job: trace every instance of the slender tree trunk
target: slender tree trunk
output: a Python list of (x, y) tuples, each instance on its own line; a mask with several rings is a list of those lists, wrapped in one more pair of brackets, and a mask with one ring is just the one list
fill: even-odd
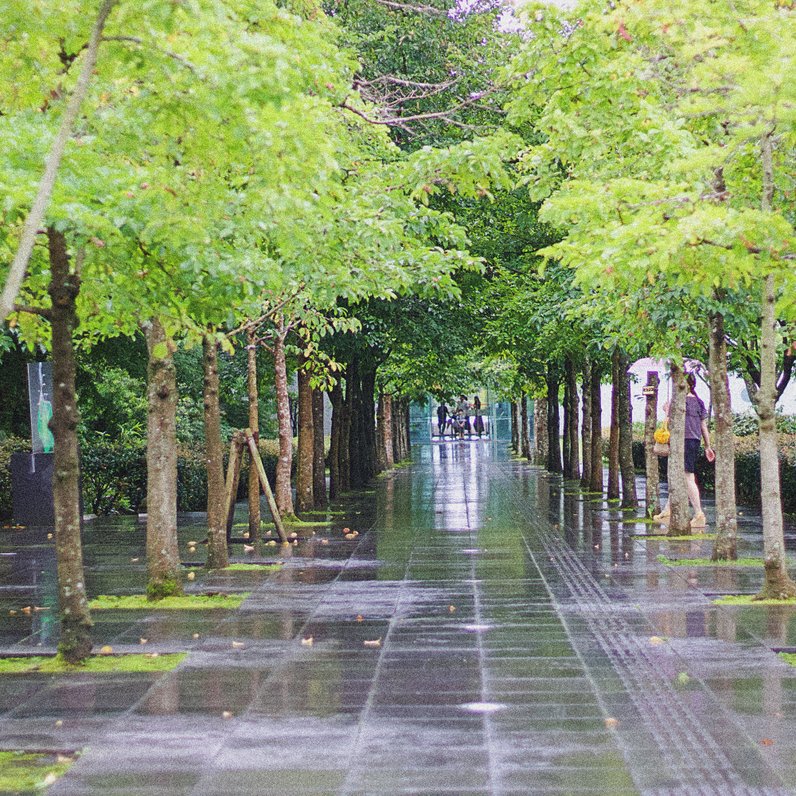
[(578, 480), (580, 476), (579, 456), (579, 414), (577, 380), (577, 374), (575, 366), (571, 359), (567, 358), (565, 362), (567, 389), (569, 400), (568, 407), (569, 423), (568, 427), (569, 441), (569, 468), (566, 473), (567, 479)]
[(520, 438), (521, 440), (520, 425), (520, 411), (519, 402), (512, 401), (510, 405), (511, 407), (511, 450), (519, 456), (521, 448)]
[(559, 375), (556, 363), (548, 363), (547, 374), (548, 443), (548, 452), (547, 469), (551, 472), (562, 473), (559, 404), (558, 398), (559, 392)]
[(671, 374), (673, 391), (669, 414), (670, 450), (668, 470), (669, 504), (670, 508), (669, 535), (690, 534), (689, 511), (684, 466), (684, 441), (686, 398), (688, 388), (684, 372), (679, 365), (672, 363)]
[(355, 489), (360, 488), (368, 481), (365, 475), (365, 461), (366, 457), (364, 431), (363, 405), (361, 372), (358, 364), (355, 360), (351, 369), (351, 376), (349, 388), (351, 389), (351, 415), (349, 441), (350, 471), (351, 487)]
[(55, 536), (60, 618), (60, 639), (58, 651), (69, 663), (79, 663), (88, 657), (92, 648), (91, 633), (92, 622), (86, 595), (81, 538), (81, 522), (78, 439), (77, 434), (79, 419), (75, 386), (76, 366), (73, 345), (73, 333), (78, 324), (76, 301), (81, 285), (79, 273), (72, 273), (64, 233), (48, 228), (48, 236), (51, 278), (48, 290), (51, 300), (51, 322), (53, 373), (53, 415), (49, 423), (54, 439), (53, 493), (55, 517)]
[(548, 423), (548, 416), (547, 397), (543, 398), (536, 398), (534, 405), (534, 443), (535, 449), (534, 464), (545, 467), (548, 459), (548, 447), (549, 439), (547, 421)]
[(620, 389), (619, 382), (619, 352), (616, 348), (612, 355), (611, 367), (612, 377), (611, 412), (611, 424), (610, 428), (608, 464), (609, 464), (607, 494), (608, 500), (616, 500), (620, 498), (619, 458), (619, 393)]
[(632, 407), (630, 397), (630, 388), (628, 371), (630, 363), (626, 354), (622, 353), (619, 358), (618, 365), (619, 386), (618, 403), (619, 437), (619, 457), (622, 491), (622, 507), (629, 508), (636, 508), (638, 504), (635, 479), (635, 471), (633, 456)]
[[(776, 381), (776, 286), (774, 274), (769, 274), (765, 277), (762, 300), (761, 340), (760, 353), (760, 388), (757, 392), (755, 404), (759, 419), (759, 437), (765, 581), (763, 587), (757, 598), (784, 598), (796, 595), (796, 584), (789, 577), (786, 566), (782, 504), (775, 410), (775, 406), (778, 395)], [(765, 213), (771, 210), (774, 192), (773, 153), (772, 133), (767, 131), (761, 142), (763, 188), (761, 208)]]
[(592, 363), (591, 374), (591, 443), (590, 447), (591, 469), (591, 478), (589, 486), (590, 491), (597, 493), (602, 493), (604, 484), (603, 473), (602, 428), (602, 409), (601, 390), (602, 374), (601, 369), (596, 363)]
[(785, 548), (777, 432), (775, 406), (777, 398), (776, 379), (776, 293), (774, 276), (770, 274), (765, 277), (763, 292), (760, 358), (760, 387), (755, 404), (759, 419), (759, 438), (761, 485), (761, 508), (763, 531), (765, 581), (761, 591), (755, 598), (784, 598), (796, 595), (796, 585), (788, 575)]
[(709, 374), (715, 425), (714, 443), (716, 456), (715, 471), (716, 539), (713, 546), (713, 560), (734, 560), (737, 556), (737, 527), (735, 485), (735, 449), (732, 412), (727, 367), (727, 352), (723, 314), (714, 311), (710, 318)]
[(65, 109), (58, 132), (52, 144), (33, 204), (23, 224), (19, 246), (9, 270), (0, 300), (0, 324), (4, 321), (12, 310), (25, 276), (38, 232), (43, 222), (66, 146), (70, 138), (82, 104), (87, 94), (91, 77), (94, 72), (103, 31), (109, 15), (118, 0), (104, 0), (98, 12), (89, 41), (85, 49), (82, 68), (73, 92)]
[(379, 465), (382, 471), (388, 471), (394, 468), (394, 456), (392, 434), (392, 396), (381, 391), (379, 398), (378, 415), (378, 455)]
[(409, 398), (405, 398), (403, 402), (403, 420), (404, 446), (406, 459), (411, 458), (411, 401)]
[[(256, 443), (259, 444), (259, 396), (257, 372), (257, 356), (256, 335), (254, 330), (250, 330), (247, 335), (247, 382), (248, 404), (248, 423)], [(248, 490), (248, 527), (250, 540), (254, 541), (259, 538), (261, 519), (260, 484), (257, 469), (251, 455), (249, 455)]]
[(298, 442), (296, 488), (296, 508), (299, 513), (312, 511), (314, 504), (313, 484), (314, 444), (313, 410), (312, 401), (312, 389), (310, 383), (310, 375), (306, 368), (307, 363), (303, 358), (298, 371)]
[(219, 392), (218, 347), (217, 339), (206, 334), (203, 341), (203, 357), (204, 379), (203, 391), (204, 405), (205, 454), (207, 472), (207, 512), (208, 536), (207, 569), (220, 569), (228, 566), (228, 557), (226, 527), (225, 482), (223, 467), (223, 446), (221, 434), (221, 417)]
[(648, 371), (645, 389), (646, 400), (645, 409), (645, 430), (644, 434), (646, 483), (645, 506), (646, 516), (651, 518), (660, 512), (659, 483), (659, 460), (653, 449), (654, 445), (654, 434), (657, 424), (657, 416), (659, 377), (658, 371)]
[(331, 499), (337, 498), (341, 493), (341, 466), (340, 461), (342, 440), (341, 442), (343, 406), (344, 402), (341, 382), (338, 378), (331, 391), (330, 398), (332, 408), (330, 450), (329, 454), (330, 470), (330, 476), (329, 495)]
[(582, 411), (581, 434), (582, 463), (581, 486), (585, 489), (589, 489), (591, 481), (591, 457), (590, 453), (591, 435), (591, 364), (587, 359), (582, 366)]
[(148, 353), (147, 498), (147, 537), (148, 597), (153, 600), (183, 593), (177, 535), (177, 485), (176, 420), (177, 394), (176, 373), (173, 359), (174, 343), (167, 335), (159, 319), (155, 318), (145, 325)]
[(530, 460), (531, 456), (529, 430), (528, 405), (527, 396), (523, 390), (520, 406), (521, 425), (521, 438), (520, 442), (521, 448), (522, 457)]
[(363, 432), (363, 474), (365, 482), (369, 482), (376, 475), (377, 469), (376, 409), (375, 398), (377, 367), (373, 365), (364, 370), (362, 376), (362, 410)]
[(571, 451), (570, 447), (571, 439), (570, 429), (571, 411), (571, 405), (570, 386), (565, 362), (565, 370), (563, 396), (563, 418), (562, 441), (562, 472), (567, 479), (571, 470)]
[(345, 380), (346, 384), (345, 395), (341, 417), (340, 440), (340, 483), (341, 491), (346, 492), (351, 489), (351, 435), (354, 393), (353, 383), (355, 370), (350, 363), (347, 367)]
[(323, 510), (327, 504), (324, 424), (324, 392), (319, 389), (312, 390), (313, 442), (313, 487), (314, 509)]
[(275, 498), (281, 516), (288, 519), (295, 516), (291, 485), (293, 430), (290, 413), (285, 346), (285, 330), (284, 321), (281, 317), (276, 320), (276, 334), (274, 338), (274, 363), (279, 445), (279, 454), (276, 467)]

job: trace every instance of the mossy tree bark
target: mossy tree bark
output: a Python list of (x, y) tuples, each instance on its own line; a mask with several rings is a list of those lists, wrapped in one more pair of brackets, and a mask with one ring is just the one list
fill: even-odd
[(371, 481), (376, 474), (377, 470), (376, 464), (377, 454), (376, 424), (376, 385), (377, 365), (372, 363), (362, 369), (361, 384), (361, 410), (362, 468), (363, 485)]
[(536, 397), (534, 404), (534, 463), (540, 466), (545, 466), (547, 462), (548, 452), (548, 428), (547, 424), (548, 418), (547, 400), (546, 397)]
[(601, 394), (602, 370), (596, 363), (592, 363), (591, 372), (591, 439), (590, 446), (591, 468), (591, 477), (588, 489), (593, 492), (602, 492), (604, 483), (603, 474), (602, 429), (602, 405)]
[(563, 473), (562, 460), (560, 430), (559, 399), (559, 373), (557, 363), (549, 362), (547, 368), (546, 381), (547, 385), (548, 433), (548, 449), (547, 468), (550, 472)]
[(672, 395), (669, 413), (670, 451), (668, 466), (668, 480), (670, 517), (668, 535), (690, 534), (689, 505), (687, 493), (684, 466), (684, 442), (686, 399), (688, 387), (683, 369), (675, 363), (671, 363)]
[[(259, 443), (259, 399), (257, 365), (257, 340), (255, 330), (251, 329), (247, 334), (247, 384), (248, 406), (248, 422), (256, 443)], [(248, 527), (250, 540), (254, 541), (259, 538), (261, 519), (260, 484), (257, 470), (251, 456), (249, 456), (248, 489)]]
[(274, 493), (277, 506), (282, 517), (288, 519), (295, 516), (291, 485), (291, 478), (293, 451), (293, 431), (290, 414), (285, 346), (287, 332), (283, 318), (280, 316), (275, 319), (276, 333), (274, 337), (273, 349), (279, 445), (279, 453), (277, 461)]
[(175, 346), (157, 317), (143, 325), (148, 349), (148, 414), (147, 437), (147, 553), (148, 582), (147, 591), (149, 598), (154, 600), (183, 593), (177, 535), (177, 487), (176, 423), (177, 389), (175, 368), (173, 358)]
[(620, 353), (618, 364), (618, 388), (619, 461), (622, 489), (622, 507), (629, 508), (636, 508), (638, 504), (635, 480), (635, 469), (633, 459), (632, 414), (628, 368), (630, 364), (628, 356), (624, 353)]
[(612, 352), (611, 365), (612, 386), (611, 395), (611, 417), (608, 458), (608, 475), (607, 496), (609, 500), (616, 500), (620, 498), (619, 444), (619, 394), (620, 390), (619, 381), (619, 352), (617, 348)]
[(651, 517), (660, 512), (659, 483), (659, 460), (653, 449), (654, 445), (654, 434), (657, 424), (657, 415), (659, 376), (658, 371), (648, 371), (645, 389), (646, 393), (645, 414), (645, 430), (644, 434), (646, 483), (645, 504), (646, 517)]
[(580, 482), (583, 489), (589, 489), (591, 480), (591, 454), (590, 450), (591, 440), (591, 410), (591, 363), (587, 360), (582, 364), (581, 375), (582, 381), (581, 385), (582, 407), (581, 434), (582, 466)]
[(55, 518), (55, 534), (60, 620), (59, 652), (69, 663), (79, 663), (88, 657), (92, 648), (91, 633), (92, 622), (86, 595), (81, 536), (81, 518), (79, 475), (79, 454), (77, 432), (79, 417), (75, 384), (76, 367), (73, 344), (73, 333), (78, 324), (76, 301), (81, 285), (79, 270), (81, 258), (77, 258), (76, 269), (72, 270), (65, 237), (62, 232), (47, 228), (51, 276), (48, 290), (51, 301), (51, 324), (53, 371), (53, 415), (49, 423), (54, 439), (53, 495)]
[(299, 513), (310, 511), (314, 508), (313, 478), (314, 454), (314, 433), (312, 395), (312, 390), (310, 382), (310, 374), (307, 368), (308, 364), (303, 357), (298, 370), (298, 438), (297, 461), (296, 490), (296, 508)]
[(724, 316), (719, 312), (713, 312), (710, 318), (709, 374), (715, 425), (714, 444), (716, 454), (715, 469), (716, 539), (713, 546), (712, 560), (734, 560), (737, 556), (737, 526), (735, 484), (735, 448), (732, 411), (727, 368), (727, 346), (724, 328)]
[(205, 457), (207, 472), (207, 512), (208, 534), (207, 569), (223, 569), (229, 565), (226, 532), (225, 480), (223, 466), (223, 446), (221, 432), (221, 418), (219, 388), (218, 355), (218, 341), (210, 335), (205, 335), (203, 342), (203, 367), (204, 375), (203, 390), (205, 445)]
[(315, 510), (321, 510), (327, 507), (327, 502), (324, 425), (324, 392), (319, 389), (312, 389), (313, 444), (313, 501)]

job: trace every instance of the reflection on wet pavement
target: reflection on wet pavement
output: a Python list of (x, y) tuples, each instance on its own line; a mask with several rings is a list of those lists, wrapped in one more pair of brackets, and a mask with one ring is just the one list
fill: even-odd
[[(231, 545), (234, 561), (283, 563), (277, 572), (202, 573), (203, 545), (189, 553), (187, 540), (203, 540), (202, 515), (185, 516), (179, 530), (181, 553), (199, 572), (191, 589), (252, 593), (238, 611), (96, 613), (95, 641), (121, 651), (190, 652), (178, 669), (164, 675), (19, 675), (0, 677), (0, 748), (86, 751), (67, 776), (50, 789), (51, 794), (472, 794), (791, 793), (796, 782), (796, 675), (772, 650), (796, 648), (796, 608), (735, 608), (713, 605), (712, 595), (755, 591), (762, 578), (757, 568), (667, 568), (657, 556), (693, 558), (710, 553), (710, 542), (645, 541), (651, 527), (537, 468), (512, 460), (496, 442), (448, 442), (415, 448), (415, 464), (379, 480), (373, 491), (352, 496), (328, 527), (303, 530), (295, 547)], [(0, 536), (0, 646), (5, 654), (52, 650), (57, 642), (54, 549), (45, 529), (23, 529)], [(85, 544), (89, 593), (135, 593), (145, 583), (144, 526), (135, 519), (119, 518), (87, 524)], [(744, 555), (761, 551), (759, 520), (748, 512), (740, 520)], [(345, 539), (344, 526), (360, 531), (356, 539)]]

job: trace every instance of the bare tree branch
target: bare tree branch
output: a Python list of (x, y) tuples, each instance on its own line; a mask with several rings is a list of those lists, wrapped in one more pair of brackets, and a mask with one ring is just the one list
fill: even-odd
[(407, 11), (413, 13), (425, 14), (435, 16), (447, 16), (448, 12), (445, 10), (436, 8), (432, 6), (422, 5), (416, 5), (397, 2), (394, 0), (376, 0), (379, 4), (396, 10)]
[(182, 56), (178, 54), (160, 47), (151, 42), (147, 42), (138, 37), (117, 35), (118, 36), (111, 36), (103, 37), (102, 41), (124, 42), (136, 44), (143, 47), (147, 47), (161, 53), (178, 62), (193, 72), (196, 72), (196, 68), (192, 63)]

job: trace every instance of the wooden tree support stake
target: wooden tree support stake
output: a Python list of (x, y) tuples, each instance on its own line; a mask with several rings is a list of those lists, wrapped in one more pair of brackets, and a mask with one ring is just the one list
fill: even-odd
[(275, 525), (280, 538), (283, 542), (287, 542), (288, 540), (274, 496), (269, 484), (254, 436), (251, 429), (245, 429), (245, 436), (251, 456), (253, 466), (257, 467), (257, 472)]
[(230, 537), (234, 515), (235, 501), (237, 493), (240, 475), (243, 447), (245, 443), (245, 435), (239, 431), (232, 435), (227, 472), (225, 482), (226, 531), (228, 541)]

